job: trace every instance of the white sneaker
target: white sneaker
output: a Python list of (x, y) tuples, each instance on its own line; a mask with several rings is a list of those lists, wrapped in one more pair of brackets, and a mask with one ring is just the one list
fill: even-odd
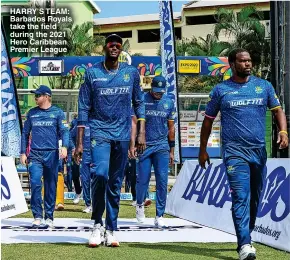
[(90, 247), (94, 247), (98, 246), (102, 243), (104, 242), (104, 227), (99, 224), (95, 224), (93, 228), (93, 230), (89, 239), (89, 245)]
[(242, 246), (239, 252), (239, 259), (242, 260), (252, 260), (256, 259), (256, 250), (253, 246), (249, 244), (246, 244)]
[(74, 198), (73, 202), (75, 205), (79, 203), (81, 196), (81, 194), (75, 194), (75, 200)]
[(144, 205), (145, 204), (138, 205), (137, 203), (136, 208), (136, 216), (137, 220), (139, 223), (143, 223), (145, 220)]
[(32, 227), (39, 227), (42, 223), (42, 219), (40, 218), (35, 218), (33, 222), (32, 223)]
[(49, 228), (53, 228), (53, 220), (49, 219), (46, 219), (44, 225)]
[(91, 213), (92, 211), (92, 207), (90, 206), (88, 206), (81, 212), (86, 213)]
[(106, 246), (115, 247), (119, 247), (119, 245), (120, 245), (118, 240), (115, 235), (115, 232), (113, 231), (106, 230), (105, 237), (105, 244)]
[(157, 217), (156, 215), (154, 222), (155, 227), (160, 228), (167, 228), (169, 227), (165, 224), (164, 219), (163, 217)]
[(131, 205), (131, 206), (136, 207), (137, 203), (136, 200), (132, 202)]

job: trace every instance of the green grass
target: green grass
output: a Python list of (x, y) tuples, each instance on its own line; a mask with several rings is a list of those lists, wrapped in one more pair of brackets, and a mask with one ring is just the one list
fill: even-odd
[[(142, 243), (121, 243), (120, 248), (107, 248), (102, 246), (98, 248), (88, 248), (87, 245), (79, 244), (15, 244), (7, 245), (3, 244), (1, 247), (1, 255), (3, 260), (13, 260), (17, 259), (24, 260), (30, 260), (35, 259), (39, 260), (58, 259), (63, 260), (70, 259), (74, 260), (83, 259), (90, 259), (129, 260), (133, 259), (142, 260), (148, 259), (153, 260), (165, 260), (190, 259), (194, 260), (217, 259), (234, 260), (238, 259), (235, 249), (236, 243), (158, 243), (154, 244)], [(257, 259), (262, 260), (270, 260), (274, 259), (285, 260), (289, 260), (290, 256), (288, 253), (281, 251), (259, 244), (255, 244), (257, 251)], [(65, 210), (60, 212), (55, 212), (55, 218), (90, 218), (90, 214), (86, 214), (81, 212), (84, 207), (83, 202), (79, 205), (73, 205), (71, 201), (66, 201)], [(120, 211), (119, 217), (124, 218), (135, 218), (135, 211), (129, 202), (122, 201)], [(151, 217), (155, 217), (155, 203), (146, 209), (146, 216)], [(32, 217), (31, 211), (15, 217)]]

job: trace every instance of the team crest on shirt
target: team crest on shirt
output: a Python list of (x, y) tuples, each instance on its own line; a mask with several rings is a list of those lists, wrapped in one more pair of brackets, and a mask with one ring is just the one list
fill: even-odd
[(231, 165), (227, 167), (227, 172), (233, 172), (235, 170), (233, 166), (231, 166)]
[(169, 107), (170, 106), (166, 103), (163, 105), (165, 109), (168, 109)]
[(125, 82), (129, 82), (130, 81), (130, 77), (129, 74), (125, 74), (123, 78), (123, 79)]
[(50, 118), (55, 118), (54, 114), (50, 114)]
[(263, 90), (260, 86), (256, 86), (255, 91), (258, 95), (259, 94), (263, 92)]
[(97, 142), (96, 141), (94, 138), (91, 142), (91, 147), (95, 147)]

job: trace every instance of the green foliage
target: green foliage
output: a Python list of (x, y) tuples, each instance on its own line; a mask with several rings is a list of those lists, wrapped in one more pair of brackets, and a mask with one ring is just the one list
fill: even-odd
[(263, 19), (263, 13), (255, 7), (251, 6), (247, 6), (242, 9), (238, 14), (235, 14), (233, 10), (224, 8), (219, 8), (216, 13), (216, 19), (218, 23), (215, 26), (214, 30), (214, 34), (218, 39), (222, 33), (223, 34), (233, 37), (233, 41), (231, 43), (231, 49), (238, 48), (243, 48), (248, 50), (251, 55), (254, 65), (256, 65), (257, 70), (260, 70), (261, 68), (269, 66), (270, 62), (270, 44), (269, 40), (265, 39), (265, 26), (261, 22)]

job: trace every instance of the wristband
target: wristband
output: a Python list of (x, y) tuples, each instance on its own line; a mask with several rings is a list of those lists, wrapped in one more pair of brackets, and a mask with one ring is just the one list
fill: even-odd
[(278, 132), (280, 133), (278, 134), (283, 133), (287, 135), (288, 135), (288, 132), (284, 130), (282, 130)]
[(175, 141), (169, 141), (169, 147), (171, 148), (175, 147)]

